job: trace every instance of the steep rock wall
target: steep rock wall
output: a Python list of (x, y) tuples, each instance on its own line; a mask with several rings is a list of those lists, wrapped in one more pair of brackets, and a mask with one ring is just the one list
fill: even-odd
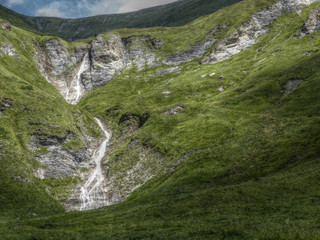
[(116, 34), (98, 35), (92, 42), (91, 47), (83, 45), (69, 49), (63, 41), (57, 38), (49, 40), (42, 44), (36, 42), (37, 50), (35, 59), (43, 76), (59, 90), (68, 103), (75, 104), (79, 101), (84, 94), (94, 88), (104, 85), (113, 78), (116, 73), (120, 73), (125, 68), (131, 68), (135, 67), (139, 70), (143, 69), (147, 66), (156, 66), (158, 61), (155, 50), (161, 48), (164, 44), (162, 40), (149, 37), (150, 36), (133, 36), (126, 38), (122, 38)]

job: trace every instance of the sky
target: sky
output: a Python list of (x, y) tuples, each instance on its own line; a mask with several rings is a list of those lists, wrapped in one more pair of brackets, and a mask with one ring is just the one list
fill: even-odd
[(134, 11), (150, 7), (170, 3), (178, 0), (0, 0), (0, 4), (17, 12), (25, 15), (32, 16), (48, 16), (68, 18), (77, 18), (98, 15), (102, 14), (121, 13)]

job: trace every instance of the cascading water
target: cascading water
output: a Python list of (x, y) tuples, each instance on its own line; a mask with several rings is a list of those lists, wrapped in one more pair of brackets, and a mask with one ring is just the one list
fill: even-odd
[(88, 52), (84, 57), (82, 61), (81, 65), (76, 75), (71, 83), (71, 86), (68, 88), (66, 96), (66, 101), (69, 103), (74, 105), (78, 103), (82, 94), (81, 81), (81, 74), (87, 70), (89, 65), (89, 61)]
[(105, 187), (104, 188), (105, 178), (101, 166), (101, 162), (105, 154), (107, 145), (110, 140), (111, 136), (109, 132), (105, 129), (102, 123), (99, 119), (95, 118), (95, 119), (105, 135), (105, 139), (100, 146), (96, 151), (93, 156), (95, 163), (95, 167), (89, 177), (87, 181), (81, 189), (80, 197), (81, 203), (80, 211), (95, 209), (103, 206), (107, 206), (108, 204)]

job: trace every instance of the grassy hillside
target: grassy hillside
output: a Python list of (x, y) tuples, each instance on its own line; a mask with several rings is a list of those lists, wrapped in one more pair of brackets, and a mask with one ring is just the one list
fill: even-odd
[[(131, 195), (124, 203), (91, 211), (56, 215), (48, 218), (18, 221), (12, 220), (0, 225), (0, 238), (5, 239), (218, 239), (293, 239), (315, 240), (320, 238), (319, 224), (320, 196), (319, 182), (320, 154), (320, 103), (319, 99), (320, 83), (320, 55), (319, 50), (320, 40), (318, 31), (301, 39), (296, 39), (296, 35), (312, 10), (320, 7), (319, 3), (306, 7), (301, 14), (287, 13), (277, 19), (255, 45), (226, 61), (211, 65), (201, 65), (198, 60), (182, 65), (182, 72), (158, 76), (157, 71), (167, 67), (159, 66), (140, 71), (127, 70), (105, 86), (97, 89), (81, 100), (79, 108), (101, 118), (114, 129), (113, 148), (104, 165), (110, 176), (124, 172), (128, 166), (135, 165), (142, 154), (151, 156), (147, 163), (156, 175)], [(153, 36), (159, 36), (167, 42), (160, 55), (165, 56), (184, 49), (203, 38), (209, 29), (219, 24), (229, 24), (220, 38), (231, 32), (253, 13), (275, 1), (246, 0), (209, 16), (203, 17), (185, 27), (115, 31), (124, 36), (132, 34), (144, 34), (148, 31)], [(302, 80), (300, 87), (285, 95), (285, 87), (290, 81)], [(150, 117), (137, 127), (136, 122), (145, 114)], [(232, 16), (226, 20), (227, 13)], [(182, 49), (177, 49), (180, 42)]]
[(74, 138), (69, 146), (64, 147), (72, 149), (81, 149), (84, 144), (81, 138), (80, 127), (89, 131), (95, 131), (96, 126), (92, 116), (76, 107), (68, 105), (56, 89), (43, 78), (34, 60), (35, 52), (35, 43), (42, 38), (27, 31), (15, 28), (8, 32), (0, 27), (0, 43), (1, 49), (5, 46), (12, 49), (11, 54), (5, 54), (3, 50), (0, 51), (0, 144), (0, 210), (1, 214), (0, 219), (8, 217), (28, 217), (41, 216), (64, 211), (60, 205), (46, 191), (49, 187), (53, 192), (63, 185), (73, 184), (73, 179), (61, 179), (60, 181), (40, 180), (34, 176), (37, 169), (41, 166), (35, 157), (46, 152), (46, 148), (35, 151), (31, 151), (32, 136), (63, 137), (70, 133), (74, 133)]
[(0, 5), (0, 19), (6, 20), (8, 21), (15, 26), (19, 26), (18, 27), (29, 31), (36, 32), (39, 34), (41, 32), (39, 32), (27, 21), (26, 20), (24, 16), (13, 11), (9, 9), (4, 7), (5, 6)]
[(23, 27), (27, 24), (32, 26), (39, 31), (60, 36), (72, 40), (88, 38), (94, 35), (114, 29), (125, 28), (144, 28), (156, 26), (182, 26), (204, 15), (210, 14), (222, 8), (233, 4), (241, 0), (181, 0), (171, 4), (150, 8), (135, 12), (130, 13), (106, 15), (97, 16), (85, 18), (75, 19), (48, 18), (44, 17), (25, 17), (7, 10), (1, 6), (0, 11), (0, 17), (9, 20), (18, 18), (20, 22), (16, 22), (18, 27)]

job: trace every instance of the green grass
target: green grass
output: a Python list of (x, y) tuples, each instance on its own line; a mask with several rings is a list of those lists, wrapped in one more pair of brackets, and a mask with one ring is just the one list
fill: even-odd
[[(42, 77), (36, 64), (33, 59), (35, 52), (35, 41), (37, 41), (37, 35), (14, 27), (10, 33), (0, 29), (0, 45), (11, 44), (20, 58), (15, 58), (5, 55), (0, 58), (0, 99), (9, 98), (12, 104), (0, 114), (1, 125), (0, 130), (0, 170), (0, 207), (1, 217), (30, 217), (47, 215), (64, 211), (55, 199), (46, 192), (47, 183), (34, 177), (34, 172), (41, 166), (34, 157), (39, 154), (45, 154), (49, 151), (45, 147), (35, 151), (30, 150), (31, 137), (35, 135), (43, 135), (59, 137), (63, 137), (72, 132), (74, 136), (70, 143), (64, 146), (67, 149), (82, 149), (84, 144), (79, 131), (80, 126), (87, 135), (98, 136), (99, 131), (91, 115), (74, 106), (67, 104), (58, 91)], [(55, 191), (54, 186), (49, 186)]]
[[(183, 72), (166, 75), (156, 75), (156, 71), (165, 67), (159, 66), (140, 71), (126, 70), (106, 85), (93, 91), (82, 99), (78, 107), (60, 105), (75, 111), (87, 112), (104, 120), (113, 130), (113, 144), (105, 165), (108, 169), (108, 176), (117, 180), (116, 188), (126, 188), (124, 180), (128, 171), (141, 160), (142, 164), (136, 180), (145, 172), (149, 172), (155, 176), (120, 204), (86, 212), (64, 213), (31, 220), (11, 220), (0, 225), (0, 238), (5, 239), (145, 239), (214, 239), (315, 240), (320, 238), (319, 223), (320, 197), (319, 193), (320, 143), (320, 103), (319, 99), (320, 57), (318, 50), (320, 44), (319, 31), (300, 39), (294, 39), (312, 9), (320, 7), (318, 2), (303, 10), (302, 15), (286, 13), (273, 23), (266, 34), (260, 37), (260, 42), (228, 60), (212, 65), (200, 65), (197, 60), (183, 65)], [(159, 55), (164, 57), (177, 51), (179, 41), (183, 50), (203, 38), (210, 29), (221, 22), (228, 21), (230, 26), (221, 37), (229, 33), (254, 12), (272, 2), (247, 0), (180, 28), (151, 28), (149, 35), (164, 39), (167, 45)], [(286, 95), (282, 91), (287, 82), (298, 79), (305, 80), (296, 90)], [(12, 144), (12, 139), (18, 138), (15, 128), (1, 128), (1, 136)], [(123, 36), (146, 34), (148, 30), (127, 30), (116, 31)], [(177, 104), (187, 107), (180, 113), (171, 116), (165, 113)], [(182, 41), (188, 34), (188, 29), (196, 31), (196, 37)], [(224, 21), (225, 11), (236, 13), (234, 17)], [(73, 118), (67, 111), (61, 119), (56, 116), (54, 121)], [(149, 117), (145, 123), (138, 126), (142, 116), (147, 113)], [(132, 117), (127, 121), (121, 121), (128, 115)], [(15, 125), (7, 125), (18, 127), (24, 124), (19, 122)], [(61, 187), (60, 182), (51, 184)], [(218, 90), (222, 85), (226, 91)], [(144, 161), (139, 157), (145, 153)], [(208, 74), (216, 72), (213, 77)], [(171, 50), (169, 43), (174, 45)]]
[(38, 31), (28, 22), (26, 20), (23, 16), (9, 9), (4, 7), (5, 6), (0, 5), (0, 17), (1, 19), (9, 21), (13, 25), (26, 30), (40, 34), (41, 32)]

